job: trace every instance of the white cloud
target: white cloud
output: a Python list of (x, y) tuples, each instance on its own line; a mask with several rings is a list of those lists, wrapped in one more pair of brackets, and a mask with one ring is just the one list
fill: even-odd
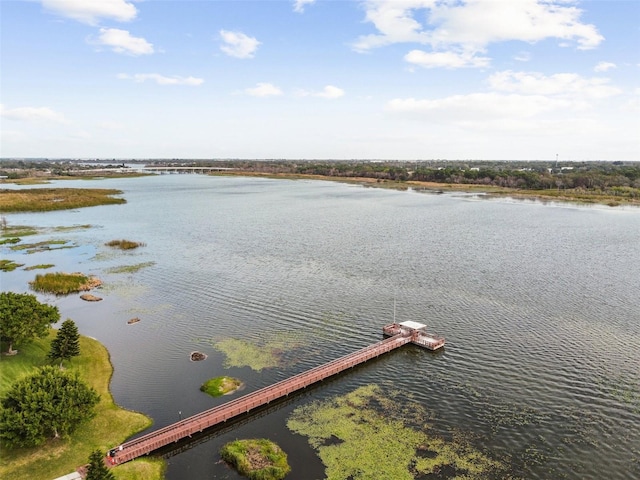
[(548, 76), (537, 72), (524, 72), (502, 71), (491, 75), (488, 81), (490, 86), (495, 90), (506, 92), (533, 95), (560, 95), (586, 99), (599, 99), (606, 98), (620, 94), (621, 90), (610, 85), (608, 79), (602, 78), (584, 78), (577, 74), (571, 73), (561, 73)]
[(594, 67), (594, 71), (599, 72), (603, 72), (608, 71), (608, 70), (617, 68), (617, 64), (609, 62), (606, 62), (602, 61), (604, 62), (600, 62)]
[(129, 21), (135, 18), (137, 14), (137, 10), (133, 4), (125, 0), (42, 0), (42, 4), (44, 8), (60, 15), (66, 17), (91, 25), (96, 25), (101, 18), (119, 21)]
[(517, 61), (523, 62), (527, 62), (530, 61), (531, 57), (531, 53), (526, 51), (521, 51), (513, 58)]
[(118, 79), (129, 79), (134, 81), (137, 83), (142, 83), (148, 80), (154, 81), (159, 85), (175, 85), (198, 86), (205, 82), (203, 79), (190, 76), (188, 77), (173, 76), (169, 77), (154, 73), (148, 74), (136, 74), (132, 75), (124, 74), (118, 74)]
[(230, 56), (243, 59), (248, 58), (253, 58), (256, 50), (261, 43), (256, 38), (250, 37), (241, 32), (237, 32), (222, 30), (219, 31), (220, 35), (224, 43), (220, 48), (225, 53)]
[(421, 50), (413, 50), (404, 56), (404, 60), (410, 63), (427, 68), (443, 68), (480, 67), (487, 67), (490, 63), (490, 58), (476, 56), (472, 54), (462, 53), (457, 53), (452, 51), (446, 52), (425, 52)]
[(282, 91), (277, 87), (269, 83), (258, 83), (256, 87), (252, 88), (245, 89), (245, 93), (252, 96), (262, 97), (273, 96), (277, 96), (282, 95)]
[[(579, 49), (595, 48), (603, 39), (594, 26), (580, 22), (581, 10), (573, 6), (574, 0), (524, 0), (512, 1), (478, 0), (445, 1), (433, 0), (368, 0), (365, 4), (367, 21), (373, 24), (378, 33), (359, 37), (352, 46), (356, 51), (365, 52), (374, 48), (396, 43), (415, 43), (431, 46), (432, 53), (423, 52), (422, 63), (431, 66), (436, 66), (441, 63), (450, 68), (463, 58), (470, 59), (480, 58), (476, 66), (485, 66), (489, 59), (475, 56), (479, 53), (484, 53), (491, 43), (510, 41), (536, 42), (551, 38), (575, 43)], [(474, 66), (473, 62), (461, 62), (461, 66)]]
[(140, 37), (133, 37), (128, 31), (114, 28), (101, 28), (99, 37), (95, 43), (111, 47), (114, 52), (127, 54), (135, 56), (150, 54), (154, 53), (153, 45)]
[(570, 106), (570, 102), (559, 99), (552, 99), (539, 95), (526, 95), (491, 93), (476, 93), (465, 95), (456, 95), (439, 99), (392, 99), (387, 106), (387, 110), (391, 112), (438, 122), (448, 121), (461, 122), (481, 122), (493, 119), (507, 118), (512, 120), (532, 117), (541, 113), (548, 112), (560, 108), (566, 108)]
[(306, 97), (310, 96), (328, 99), (336, 99), (341, 97), (345, 95), (344, 90), (338, 87), (331, 85), (327, 85), (320, 91), (315, 91), (299, 90), (295, 92), (295, 95), (301, 97)]
[(11, 109), (7, 109), (0, 103), (0, 116), (7, 119), (11, 120), (26, 121), (31, 122), (40, 121), (60, 123), (66, 123), (65, 116), (47, 107), (19, 107)]
[(315, 3), (316, 0), (294, 0), (294, 4), (293, 8), (295, 12), (299, 13), (303, 13), (306, 6)]

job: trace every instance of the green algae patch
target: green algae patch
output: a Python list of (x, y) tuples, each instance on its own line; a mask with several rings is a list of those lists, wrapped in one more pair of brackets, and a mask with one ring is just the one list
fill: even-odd
[(224, 364), (225, 368), (240, 367), (248, 367), (258, 372), (268, 368), (280, 367), (284, 364), (288, 353), (304, 344), (301, 336), (294, 332), (281, 332), (272, 335), (264, 341), (260, 343), (252, 342), (248, 340), (229, 338), (214, 342), (212, 342), (214, 347), (219, 351), (225, 354), (226, 359)]
[(214, 397), (230, 394), (232, 393), (242, 386), (242, 382), (238, 379), (226, 376), (220, 376), (207, 380), (200, 388), (200, 390)]
[(132, 265), (124, 265), (107, 269), (107, 273), (113, 274), (126, 273), (134, 273), (144, 268), (149, 267), (155, 265), (154, 260), (149, 262), (145, 262)]
[(235, 339), (225, 339), (214, 344), (215, 348), (225, 354), (226, 358), (224, 365), (226, 368), (237, 367), (248, 367), (256, 371), (260, 371), (267, 368), (273, 368), (280, 364), (278, 353), (272, 349), (255, 344), (245, 340)]
[(224, 461), (235, 467), (240, 474), (245, 476), (252, 480), (282, 480), (291, 470), (287, 460), (287, 454), (276, 444), (266, 439), (248, 439), (246, 440), (238, 440), (225, 444), (221, 449), (220, 453)]
[(429, 427), (424, 425), (410, 425), (408, 419), (428, 418), (423, 408), (415, 404), (404, 406), (399, 393), (383, 393), (378, 385), (369, 385), (357, 389), (343, 396), (299, 407), (289, 416), (287, 427), (294, 432), (306, 436), (311, 446), (318, 451), (319, 456), (326, 468), (326, 479), (331, 480), (365, 480), (381, 478), (392, 478), (396, 480), (411, 480), (418, 477), (446, 472), (448, 478), (480, 479), (494, 476), (505, 467), (476, 449), (459, 436), (453, 435), (453, 440), (446, 440), (430, 434)]

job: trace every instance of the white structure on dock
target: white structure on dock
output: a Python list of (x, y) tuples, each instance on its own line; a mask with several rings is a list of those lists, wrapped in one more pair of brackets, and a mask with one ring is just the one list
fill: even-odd
[(427, 333), (427, 325), (412, 321), (408, 321), (397, 323), (395, 321), (391, 324), (385, 325), (383, 328), (383, 333), (388, 336), (394, 336), (399, 334), (412, 337), (411, 343), (415, 344), (424, 348), (431, 350), (436, 350), (445, 346), (445, 338), (431, 333)]

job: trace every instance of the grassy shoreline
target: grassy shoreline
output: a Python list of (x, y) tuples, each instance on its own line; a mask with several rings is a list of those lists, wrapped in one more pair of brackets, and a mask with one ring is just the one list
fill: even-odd
[(28, 212), (39, 212), (70, 209), (103, 205), (124, 204), (127, 200), (115, 196), (123, 194), (122, 190), (112, 189), (50, 188), (37, 188), (35, 189), (24, 189), (16, 190), (0, 189), (0, 212), (5, 213)]
[(521, 189), (473, 184), (459, 184), (413, 181), (380, 180), (366, 177), (346, 177), (302, 174), (274, 173), (269, 173), (245, 171), (227, 171), (225, 172), (213, 172), (208, 175), (215, 176), (228, 176), (257, 177), (275, 179), (302, 180), (319, 180), (361, 185), (370, 187), (403, 190), (414, 189), (438, 193), (445, 192), (459, 192), (485, 194), (490, 197), (503, 197), (544, 201), (567, 202), (581, 204), (599, 204), (613, 207), (625, 205), (632, 206), (640, 206), (640, 201), (612, 195), (607, 195), (592, 191), (580, 189), (545, 190), (525, 190)]
[[(96, 449), (105, 451), (150, 426), (153, 421), (144, 415), (121, 408), (114, 401), (109, 389), (113, 369), (108, 351), (101, 343), (88, 337), (81, 337), (80, 343), (81, 355), (68, 362), (67, 369), (78, 372), (81, 378), (94, 388), (102, 396), (96, 410), (96, 417), (82, 426), (67, 439), (49, 441), (43, 446), (35, 448), (4, 449), (0, 458), (0, 478), (7, 480), (17, 480), (27, 478), (31, 480), (49, 480), (72, 472), (79, 466), (86, 464), (90, 453)], [(47, 338), (36, 340), (30, 344), (20, 346), (18, 355), (9, 357), (4, 355), (0, 360), (0, 396), (4, 394), (18, 378), (29, 374), (36, 368), (47, 364), (46, 356), (49, 350), (51, 341), (56, 335), (52, 329)], [(160, 480), (163, 476), (165, 464), (161, 459), (145, 459), (120, 466), (112, 471), (118, 480)]]

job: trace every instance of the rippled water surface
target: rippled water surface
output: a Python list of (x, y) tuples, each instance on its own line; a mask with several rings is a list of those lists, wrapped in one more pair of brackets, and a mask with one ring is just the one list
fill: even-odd
[[(397, 298), (397, 320), (417, 320), (448, 339), (445, 351), (435, 354), (408, 346), (320, 385), (247, 422), (213, 436), (169, 457), (167, 479), (241, 478), (219, 462), (218, 448), (230, 439), (263, 436), (276, 440), (289, 454), (293, 479), (323, 478), (323, 466), (304, 438), (288, 432), (285, 420), (295, 407), (373, 383), (405, 392), (408, 400), (426, 408), (434, 432), (448, 439), (456, 432), (490, 455), (507, 463), (513, 476), (531, 479), (640, 479), (640, 211), (481, 199), (471, 196), (389, 191), (325, 182), (208, 177), (197, 175), (164, 175), (155, 177), (62, 184), (66, 187), (122, 188), (128, 204), (42, 214), (7, 215), (9, 223), (52, 227), (91, 224), (93, 228), (33, 236), (28, 241), (54, 237), (69, 240), (76, 248), (28, 255), (3, 249), (2, 256), (27, 264), (56, 263), (55, 271), (83, 271), (103, 278), (102, 303), (86, 303), (75, 297), (41, 297), (60, 307), (63, 318), (73, 317), (83, 334), (96, 337), (108, 347), (115, 367), (112, 388), (117, 403), (152, 416), (157, 428), (228, 400), (204, 396), (198, 388), (209, 377), (225, 374), (243, 379), (247, 393), (381, 339), (381, 326), (393, 317), (393, 298)], [(282, 367), (256, 372), (247, 368), (224, 368), (224, 357), (213, 345), (222, 339), (242, 338), (259, 343), (283, 337), (296, 339)], [(3, 290), (25, 291), (37, 271), (3, 273)], [(121, 237), (147, 244), (132, 252), (111, 251), (104, 243)], [(109, 273), (110, 267), (156, 262), (134, 273)], [(190, 351), (206, 352), (207, 361), (189, 362)], [(126, 325), (133, 316), (142, 319), (137, 325)]]

